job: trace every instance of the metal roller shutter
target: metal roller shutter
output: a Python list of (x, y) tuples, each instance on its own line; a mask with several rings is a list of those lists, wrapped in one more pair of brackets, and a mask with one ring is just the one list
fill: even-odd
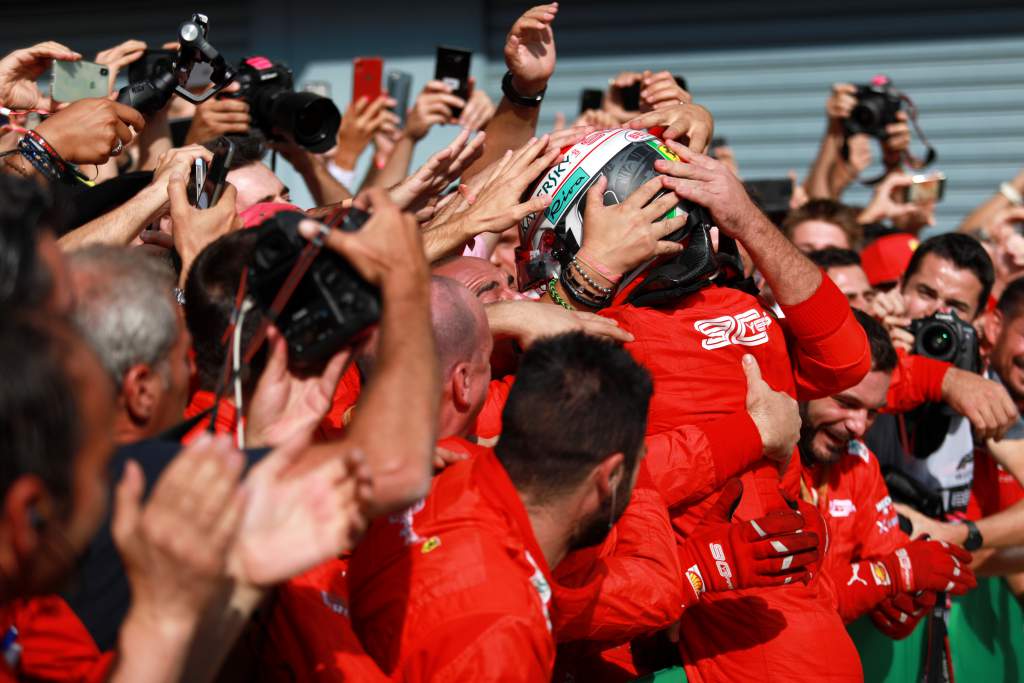
[[(824, 126), (823, 106), (830, 84), (839, 81), (862, 83), (883, 72), (912, 97), (922, 113), (919, 121), (940, 155), (935, 167), (948, 175), (947, 195), (938, 212), (938, 229), (952, 229), (968, 211), (1024, 165), (1024, 43), (1024, 7), (1020, 3), (924, 1), (840, 3), (723, 1), (695, 9), (690, 3), (648, 2), (631, 6), (597, 0), (584, 6), (564, 2), (557, 22), (558, 68), (542, 113), (542, 126), (550, 126), (557, 111), (574, 116), (581, 88), (605, 86), (609, 77), (622, 70), (663, 69), (685, 76), (696, 100), (710, 109), (716, 118), (716, 134), (727, 138), (736, 153), (742, 174), (748, 178), (780, 177), (793, 168), (803, 177), (816, 151)], [(501, 55), (504, 34), (523, 4), (494, 0), (488, 4), (486, 43), (491, 54), (489, 81), (496, 82), (504, 68)], [(858, 185), (845, 194), (846, 202), (865, 203), (870, 193)]]

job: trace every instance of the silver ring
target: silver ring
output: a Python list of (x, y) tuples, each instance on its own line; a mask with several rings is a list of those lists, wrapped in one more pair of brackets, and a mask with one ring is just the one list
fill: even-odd
[(111, 156), (117, 156), (124, 150), (124, 146), (121, 140), (119, 139), (116, 144), (111, 151)]

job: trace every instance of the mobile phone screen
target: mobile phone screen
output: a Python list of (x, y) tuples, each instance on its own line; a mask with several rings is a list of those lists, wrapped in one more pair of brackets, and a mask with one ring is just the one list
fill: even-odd
[(603, 97), (604, 93), (600, 90), (596, 89), (585, 89), (581, 92), (580, 105), (580, 113), (590, 110), (601, 110), (603, 103)]
[(206, 208), (216, 205), (219, 201), (226, 183), (226, 177), (231, 167), (236, 149), (235, 144), (229, 140), (224, 140), (214, 153), (214, 157), (203, 186), (203, 194), (207, 205), (200, 208)]
[(194, 160), (186, 190), (190, 204), (199, 208), (208, 208), (203, 203), (203, 187), (206, 179), (207, 171), (207, 166), (204, 159), (199, 158)]
[[(441, 81), (453, 89), (453, 94), (465, 100), (469, 95), (469, 79), (471, 56), (471, 52), (461, 49), (438, 46), (437, 51), (435, 69), (435, 79)], [(452, 111), (455, 117), (461, 116), (462, 110)]]

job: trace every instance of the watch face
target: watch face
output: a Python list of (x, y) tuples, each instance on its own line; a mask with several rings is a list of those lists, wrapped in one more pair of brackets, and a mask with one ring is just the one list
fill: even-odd
[(969, 551), (973, 552), (981, 547), (983, 542), (982, 536), (976, 525), (970, 522), (967, 522), (968, 533), (964, 543), (964, 548)]

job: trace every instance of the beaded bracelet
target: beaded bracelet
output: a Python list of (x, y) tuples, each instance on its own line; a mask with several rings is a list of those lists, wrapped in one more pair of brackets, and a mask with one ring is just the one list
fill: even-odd
[(548, 284), (548, 291), (553, 301), (565, 309), (573, 312), (575, 309), (572, 305), (565, 301), (558, 292), (556, 286), (558, 279), (553, 277)]
[(19, 143), (19, 153), (36, 168), (42, 175), (50, 180), (59, 180), (62, 174), (50, 156), (44, 151), (34, 144), (32, 140), (26, 136)]
[(613, 289), (602, 286), (586, 272), (585, 268), (581, 264), (575, 256), (569, 265), (583, 278), (583, 280), (587, 283), (605, 295), (610, 295), (613, 293)]
[(597, 297), (588, 291), (578, 282), (571, 275), (569, 269), (563, 269), (559, 280), (566, 292), (571, 298), (578, 303), (591, 308), (601, 308), (607, 305), (611, 298), (610, 295), (601, 297)]
[(599, 261), (588, 254), (584, 258), (584, 249), (581, 248), (575, 257), (584, 262), (584, 264), (596, 271), (610, 282), (616, 284), (622, 279), (622, 274), (616, 274), (606, 267)]

